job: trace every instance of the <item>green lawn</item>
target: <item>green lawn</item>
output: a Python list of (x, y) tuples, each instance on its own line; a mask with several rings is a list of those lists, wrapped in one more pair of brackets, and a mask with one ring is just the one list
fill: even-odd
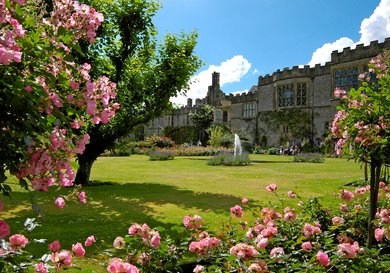
[[(5, 198), (5, 210), (0, 218), (8, 220), (14, 234), (22, 231), (24, 219), (38, 217), (31, 207), (31, 199), (35, 200), (43, 216), (42, 225), (26, 236), (32, 239), (47, 238), (49, 242), (58, 239), (63, 243), (63, 247), (69, 249), (75, 241), (83, 242), (88, 235), (94, 234), (99, 242), (93, 249), (97, 254), (105, 244), (110, 244), (117, 235), (125, 235), (129, 226), (134, 223), (147, 223), (152, 227), (169, 228), (173, 225), (181, 223), (182, 217), (189, 213), (201, 215), (212, 230), (216, 229), (222, 220), (229, 216), (229, 208), (240, 203), (243, 197), (247, 197), (253, 202), (265, 206), (271, 201), (276, 201), (275, 196), (264, 189), (269, 183), (278, 184), (278, 193), (289, 205), (294, 206), (297, 201), (288, 199), (286, 195), (287, 191), (293, 190), (303, 197), (319, 196), (326, 206), (338, 205), (338, 201), (331, 194), (350, 182), (363, 178), (363, 172), (357, 163), (343, 159), (327, 158), (323, 164), (292, 162), (292, 156), (249, 155), (254, 164), (248, 166), (236, 167), (214, 166), (207, 165), (207, 157), (177, 157), (173, 160), (165, 161), (150, 161), (147, 156), (136, 155), (128, 157), (101, 157), (94, 164), (91, 177), (93, 185), (83, 189), (87, 194), (88, 203), (84, 205), (70, 201), (64, 209), (57, 209), (54, 205), (54, 200), (57, 195), (67, 193), (68, 189), (56, 190), (52, 189), (47, 193), (23, 191), (16, 187), (11, 200)], [(33, 248), (38, 252), (46, 252), (47, 246), (43, 245)]]

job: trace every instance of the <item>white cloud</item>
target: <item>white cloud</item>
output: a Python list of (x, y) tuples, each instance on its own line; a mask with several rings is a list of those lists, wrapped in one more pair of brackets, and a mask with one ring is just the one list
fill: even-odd
[(187, 91), (186, 96), (180, 95), (176, 97), (171, 98), (171, 102), (178, 104), (187, 105), (187, 98), (191, 98), (195, 101), (196, 98), (203, 98), (207, 95), (208, 87), (212, 82), (212, 72), (220, 72), (220, 85), (222, 90), (223, 85), (228, 83), (239, 82), (243, 76), (247, 74), (251, 67), (251, 63), (241, 55), (237, 55), (219, 64), (218, 66), (214, 65), (210, 65), (207, 69), (202, 71), (196, 75), (191, 78), (190, 89)]
[(359, 43), (369, 44), (371, 41), (375, 40), (384, 41), (384, 39), (390, 36), (390, 0), (382, 0), (378, 6), (370, 17), (363, 20), (361, 24), (360, 31), (361, 37)]
[(344, 47), (349, 47), (354, 48), (355, 44), (352, 40), (346, 37), (343, 37), (332, 43), (327, 43), (325, 44), (314, 52), (310, 61), (308, 64), (311, 66), (315, 66), (317, 64), (324, 64), (329, 61), (331, 60), (331, 52), (335, 50), (341, 51)]
[(316, 64), (323, 64), (326, 62), (331, 60), (331, 52), (335, 50), (339, 51), (346, 47), (354, 48), (358, 44), (363, 44), (367, 45), (372, 41), (378, 40), (380, 42), (384, 41), (385, 38), (390, 37), (390, 0), (382, 0), (369, 18), (365, 18), (361, 23), (360, 32), (361, 36), (360, 40), (356, 43), (349, 38), (343, 37), (332, 43), (327, 43), (325, 44), (314, 52), (310, 61), (308, 64), (313, 67)]
[(233, 93), (230, 93), (234, 95), (234, 96), (239, 94), (248, 93), (249, 90), (247, 89), (244, 90), (231, 92)]

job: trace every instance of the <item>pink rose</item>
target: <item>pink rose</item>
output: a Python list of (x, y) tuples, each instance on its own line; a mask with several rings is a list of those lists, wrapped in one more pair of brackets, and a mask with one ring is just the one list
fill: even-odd
[(243, 198), (242, 200), (242, 204), (248, 204), (249, 203), (249, 199), (247, 198)]
[(203, 220), (201, 216), (196, 215), (192, 216), (193, 215), (188, 215), (184, 217), (182, 222), (184, 226), (188, 229), (197, 229), (201, 227), (203, 222)]
[(385, 230), (382, 228), (376, 228), (375, 231), (375, 239), (378, 241), (382, 241), (384, 236)]
[(28, 85), (28, 86), (25, 87), (25, 91), (30, 92), (34, 91), (33, 90), (33, 88), (32, 87)]
[(336, 216), (332, 218), (332, 222), (334, 226), (338, 226), (344, 223), (344, 219), (342, 217)]
[(290, 198), (295, 198), (298, 196), (292, 191), (288, 191), (288, 193), (287, 193)]
[(241, 206), (237, 205), (235, 206), (231, 208), (230, 207), (230, 211), (235, 217), (239, 218), (243, 216), (243, 211)]
[(194, 273), (198, 273), (203, 272), (205, 268), (203, 267), (205, 266), (200, 265), (196, 265), (196, 266), (193, 271)]
[(59, 241), (56, 240), (52, 242), (49, 246), (50, 251), (53, 252), (58, 252), (60, 248), (60, 244)]
[(15, 250), (16, 250), (20, 248), (25, 248), (26, 244), (28, 243), (28, 239), (23, 235), (19, 234), (14, 234), (9, 238), (9, 242), (12, 249)]
[(139, 224), (134, 224), (129, 228), (128, 233), (131, 235), (135, 235), (139, 232), (141, 228)]
[(357, 254), (357, 250), (354, 245), (352, 245), (349, 243), (342, 243), (338, 245), (337, 250), (338, 254), (342, 257), (347, 258), (355, 258)]
[(123, 238), (119, 236), (117, 237), (116, 237), (113, 243), (113, 247), (117, 249), (123, 249), (125, 246), (125, 242)]
[(152, 237), (150, 241), (151, 245), (156, 249), (160, 247), (160, 242), (161, 238), (158, 232), (156, 231), (154, 235)]
[(88, 237), (85, 242), (84, 245), (88, 247), (89, 246), (91, 246), (94, 242), (95, 244), (96, 240), (94, 236), (92, 235)]
[(44, 273), (49, 273), (48, 268), (47, 270), (46, 265), (42, 262), (40, 262), (35, 268), (35, 273), (39, 272)]
[(270, 253), (271, 258), (278, 258), (280, 256), (285, 254), (284, 251), (285, 250), (281, 247), (276, 247), (272, 249)]
[(72, 250), (75, 254), (75, 255), (79, 257), (83, 257), (85, 255), (85, 251), (81, 243), (77, 242), (76, 244), (72, 244)]
[[(269, 240), (268, 238), (262, 238), (258, 241), (257, 248), (261, 249), (265, 249), (267, 247)], [(260, 234), (259, 236), (261, 236)]]
[(330, 260), (328, 256), (325, 252), (319, 251), (316, 256), (317, 262), (318, 260), (320, 264), (326, 267), (329, 265)]
[(271, 185), (270, 183), (267, 187), (266, 185), (266, 190), (270, 192), (274, 192), (277, 188), (277, 185), (273, 183)]
[(57, 208), (63, 208), (65, 205), (65, 199), (62, 197), (57, 197), (55, 201), (55, 204)]
[(83, 192), (80, 192), (79, 195), (79, 199), (81, 203), (86, 204), (87, 202), (86, 198), (86, 194), (83, 190)]
[(1, 239), (9, 235), (10, 234), (10, 230), (9, 226), (6, 221), (2, 220), (0, 220), (0, 239)]
[(302, 249), (305, 251), (310, 251), (312, 250), (312, 246), (311, 242), (305, 242), (301, 244)]
[(66, 250), (62, 250), (61, 252), (55, 252), (51, 254), (51, 260), (54, 264), (55, 263), (57, 268), (60, 268), (64, 266), (72, 266), (72, 256), (70, 252)]

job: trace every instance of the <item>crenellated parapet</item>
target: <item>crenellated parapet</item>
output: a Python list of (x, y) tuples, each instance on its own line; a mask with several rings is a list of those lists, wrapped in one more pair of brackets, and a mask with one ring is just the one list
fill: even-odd
[(248, 102), (256, 100), (256, 96), (255, 93), (251, 92), (247, 92), (249, 93), (243, 93), (232, 96), (232, 103), (239, 103)]
[(330, 69), (330, 62), (328, 62), (324, 65), (317, 64), (313, 68), (308, 65), (300, 66), (294, 66), (291, 68), (286, 67), (282, 70), (279, 69), (271, 75), (267, 74), (264, 76), (259, 76), (258, 81), (258, 86), (264, 85), (268, 85), (280, 80), (295, 78), (312, 77), (329, 73)]
[(390, 49), (390, 38), (385, 38), (384, 42), (380, 43), (376, 40), (377, 41), (372, 41), (369, 45), (359, 44), (353, 49), (349, 47), (345, 48), (340, 52), (336, 51), (331, 52), (331, 62), (332, 64), (348, 62), (367, 58), (371, 58), (375, 56), (381, 52), (385, 49)]

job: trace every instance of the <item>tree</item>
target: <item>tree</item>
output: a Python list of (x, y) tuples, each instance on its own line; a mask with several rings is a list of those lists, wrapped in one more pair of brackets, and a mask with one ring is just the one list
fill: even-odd
[(205, 104), (199, 108), (189, 114), (189, 115), (191, 119), (198, 131), (198, 138), (201, 142), (202, 143), (207, 143), (208, 139), (207, 129), (210, 127), (213, 121), (214, 108), (211, 105)]
[(367, 162), (370, 166), (370, 204), (369, 211), (367, 247), (371, 247), (373, 242), (374, 232), (374, 221), (377, 208), (377, 203), (379, 184), (381, 177), (381, 171), (385, 165), (390, 164), (390, 71), (390, 53), (386, 51), (370, 61), (368, 71), (359, 76), (362, 85), (356, 90), (352, 89), (348, 92), (336, 88), (335, 92), (335, 96), (341, 98), (341, 103), (335, 116), (332, 126), (332, 134), (337, 140), (337, 153), (348, 153), (361, 162)]
[(160, 6), (152, 1), (124, 0), (122, 1), (90, 1), (91, 5), (95, 6), (104, 13), (106, 19), (98, 36), (96, 44), (83, 48), (86, 53), (85, 57), (80, 54), (79, 59), (86, 58), (95, 69), (91, 72), (94, 78), (103, 75), (108, 75), (117, 85), (117, 96), (116, 101), (122, 106), (113, 120), (107, 125), (100, 124), (88, 130), (90, 141), (86, 146), (84, 153), (78, 156), (79, 168), (74, 183), (86, 185), (89, 181), (92, 165), (99, 155), (114, 145), (117, 139), (127, 135), (139, 125), (145, 124), (160, 115), (171, 106), (170, 98), (187, 89), (191, 75), (199, 68), (200, 62), (197, 57), (193, 55), (197, 37), (196, 33), (174, 35), (168, 34), (162, 44), (157, 45), (156, 36), (157, 32), (151, 20)]

